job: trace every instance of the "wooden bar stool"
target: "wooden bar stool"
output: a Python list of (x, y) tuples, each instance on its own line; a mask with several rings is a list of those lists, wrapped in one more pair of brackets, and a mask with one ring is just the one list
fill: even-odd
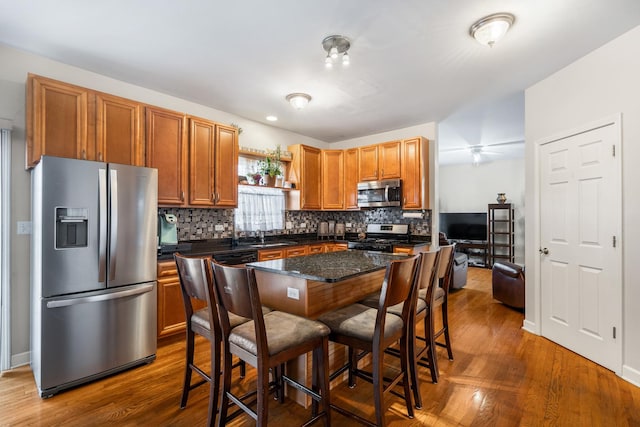
[[(360, 377), (373, 383), (376, 420), (376, 424), (333, 404), (332, 408), (367, 425), (374, 426), (386, 426), (383, 405), (384, 393), (393, 392), (393, 388), (402, 380), (404, 391), (404, 397), (409, 417), (413, 419), (413, 408), (411, 400), (407, 345), (410, 336), (409, 329), (416, 305), (417, 285), (416, 275), (419, 256), (410, 256), (405, 259), (392, 261), (387, 268), (377, 308), (373, 308), (357, 303), (324, 314), (318, 319), (331, 329), (330, 340), (349, 347), (349, 363), (331, 375), (332, 379), (349, 368), (349, 386), (355, 386), (355, 376)], [(386, 348), (400, 341), (401, 371), (392, 379), (386, 379), (383, 375), (383, 361)], [(357, 365), (359, 359), (366, 353), (372, 353), (372, 373), (359, 369)], [(391, 314), (388, 308), (403, 303), (401, 316)], [(357, 350), (363, 351), (358, 355)]]
[[(263, 315), (254, 269), (249, 268), (225, 266), (212, 261), (213, 274), (220, 317), (220, 323), (224, 344), (223, 361), (223, 388), (218, 421), (220, 427), (227, 422), (227, 407), (230, 400), (257, 421), (257, 426), (266, 426), (268, 419), (268, 396), (271, 390), (281, 390), (277, 382), (283, 381), (304, 392), (312, 398), (312, 416), (305, 426), (324, 417), (325, 425), (330, 425), (330, 401), (328, 371), (328, 335), (331, 330), (322, 323), (279, 311), (272, 311)], [(284, 363), (312, 351), (313, 353), (312, 389), (286, 376), (284, 372), (279, 372), (274, 386), (270, 388), (269, 377), (269, 368), (276, 369)], [(232, 354), (257, 368), (257, 391), (240, 397), (231, 393), (231, 368)], [(232, 314), (252, 319), (248, 322), (233, 328), (230, 320)], [(255, 412), (250, 406), (249, 398), (256, 394), (257, 406)], [(240, 411), (236, 411), (228, 418), (234, 418)], [(323, 411), (318, 411), (321, 402)]]
[[(222, 336), (218, 319), (218, 311), (216, 307), (210, 264), (211, 257), (187, 257), (175, 252), (174, 257), (177, 266), (185, 311), (186, 325), (186, 363), (183, 389), (180, 406), (183, 410), (186, 407), (189, 393), (193, 389), (205, 383), (209, 383), (210, 389), (208, 413), (208, 425), (213, 425), (215, 421), (215, 415), (218, 399), (221, 351), (220, 347)], [(209, 374), (194, 364), (195, 334), (201, 335), (209, 341), (211, 354), (211, 369)], [(250, 319), (235, 316), (229, 320), (235, 326), (246, 322)], [(204, 307), (195, 311), (192, 302), (192, 298), (206, 303)], [(192, 372), (196, 372), (203, 380), (191, 385)], [(245, 373), (245, 366), (242, 362), (236, 365), (241, 367), (241, 378)]]

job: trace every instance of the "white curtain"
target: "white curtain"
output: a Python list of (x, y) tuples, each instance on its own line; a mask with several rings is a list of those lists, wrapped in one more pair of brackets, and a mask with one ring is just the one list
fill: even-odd
[(0, 371), (8, 370), (11, 366), (10, 331), (10, 283), (9, 279), (10, 261), (10, 233), (11, 229), (10, 206), (10, 198), (11, 150), (11, 123), (0, 118)]
[(238, 207), (235, 212), (235, 227), (236, 231), (241, 231), (256, 232), (254, 231), (280, 230), (284, 228), (285, 197), (282, 189), (256, 186), (239, 186), (238, 193)]

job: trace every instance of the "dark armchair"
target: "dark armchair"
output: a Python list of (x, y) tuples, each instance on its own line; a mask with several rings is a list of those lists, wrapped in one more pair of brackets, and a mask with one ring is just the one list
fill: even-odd
[(513, 263), (505, 261), (494, 262), (492, 270), (492, 283), (493, 297), (498, 300), (507, 305), (522, 310), (525, 306), (525, 276), (523, 267)]

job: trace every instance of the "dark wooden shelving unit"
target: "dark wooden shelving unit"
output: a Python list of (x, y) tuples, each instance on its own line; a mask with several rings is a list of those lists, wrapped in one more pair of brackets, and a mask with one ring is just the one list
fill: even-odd
[(502, 204), (488, 204), (488, 251), (489, 265), (491, 268), (496, 261), (505, 260), (510, 262), (514, 262), (514, 209), (511, 203), (506, 203)]

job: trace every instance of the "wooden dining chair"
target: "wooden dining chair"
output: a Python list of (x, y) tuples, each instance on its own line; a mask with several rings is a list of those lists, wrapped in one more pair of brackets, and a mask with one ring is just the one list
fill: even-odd
[[(415, 315), (412, 320), (413, 326), (410, 327), (410, 332), (414, 335), (410, 338), (409, 351), (409, 357), (411, 372), (411, 381), (415, 405), (418, 409), (422, 408), (422, 402), (419, 383), (419, 377), (417, 373), (417, 366), (420, 361), (429, 368), (433, 383), (437, 382), (435, 345), (433, 333), (433, 310), (436, 293), (436, 284), (439, 262), (441, 254), (439, 249), (432, 251), (425, 251), (420, 254), (421, 258), (417, 277), (418, 285), (418, 295)], [(424, 319), (423, 336), (417, 336), (417, 325)], [(416, 338), (424, 342), (424, 347), (418, 351)]]
[[(280, 311), (272, 311), (263, 315), (254, 269), (253, 268), (225, 266), (212, 261), (212, 267), (224, 346), (223, 359), (223, 381), (218, 422), (219, 427), (225, 425), (228, 418), (235, 418), (239, 410), (227, 417), (228, 402), (231, 401), (257, 421), (257, 426), (266, 426), (268, 421), (268, 396), (271, 391), (281, 390), (279, 382), (284, 382), (309, 395), (312, 399), (312, 415), (306, 425), (323, 418), (326, 426), (331, 424), (328, 367), (328, 340), (329, 328), (322, 323)], [(269, 369), (277, 369), (286, 362), (309, 352), (313, 353), (312, 385), (311, 389), (289, 377), (281, 369), (274, 384), (269, 382)], [(243, 396), (236, 396), (231, 391), (231, 364), (233, 355), (257, 368), (257, 391)], [(235, 327), (231, 323), (231, 314), (251, 319), (251, 321)], [(254, 395), (257, 402), (256, 409), (251, 409)]]
[[(377, 308), (373, 308), (357, 303), (324, 314), (317, 319), (326, 324), (331, 329), (330, 340), (348, 346), (349, 358), (347, 365), (332, 374), (330, 378), (334, 378), (345, 370), (349, 369), (349, 386), (354, 388), (356, 376), (373, 383), (376, 424), (332, 403), (332, 408), (367, 425), (374, 426), (385, 426), (384, 395), (389, 392), (393, 392), (396, 385), (402, 380), (404, 396), (409, 418), (413, 418), (414, 414), (411, 400), (407, 345), (408, 345), (410, 320), (415, 311), (417, 294), (417, 283), (415, 279), (419, 256), (410, 256), (406, 258), (392, 261), (387, 267)], [(383, 365), (385, 349), (396, 343), (400, 342), (401, 366), (400, 372), (392, 379), (388, 379), (383, 376)], [(372, 353), (372, 373), (358, 368), (358, 361), (366, 353)], [(403, 303), (401, 316), (391, 314), (388, 308)]]
[[(177, 267), (184, 306), (186, 323), (186, 344), (185, 373), (180, 408), (184, 409), (187, 404), (189, 392), (205, 383), (209, 384), (208, 426), (214, 425), (217, 407), (219, 384), (221, 352), (220, 348), (222, 336), (218, 319), (218, 311), (216, 307), (210, 262), (211, 256), (188, 257), (176, 252), (174, 256)], [(210, 373), (197, 366), (194, 362), (195, 340), (195, 333), (209, 340), (211, 359)], [(245, 318), (235, 316), (230, 319), (230, 323), (235, 326), (250, 321)], [(239, 362), (233, 366), (239, 366), (241, 378), (245, 375), (245, 362)], [(194, 308), (193, 299), (204, 302), (204, 308)], [(193, 371), (203, 379), (193, 384), (191, 382)]]

